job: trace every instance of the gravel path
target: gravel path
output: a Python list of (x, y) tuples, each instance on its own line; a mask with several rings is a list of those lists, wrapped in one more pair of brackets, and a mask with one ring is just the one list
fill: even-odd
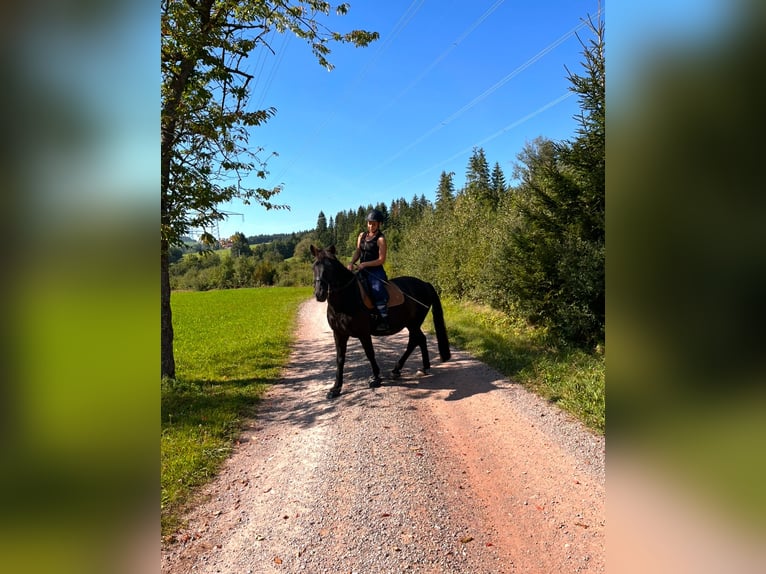
[[(268, 573), (275, 572), (387, 574), (395, 572), (504, 573), (605, 572), (605, 496), (604, 441), (558, 410), (464, 353), (453, 350), (453, 360), (441, 364), (433, 338), (428, 339), (434, 365), (429, 376), (417, 377), (419, 350), (410, 358), (400, 380), (385, 379), (382, 388), (368, 389), (369, 368), (358, 340), (350, 340), (343, 394), (332, 402), (324, 397), (334, 378), (335, 358), (332, 334), (325, 317), (326, 306), (311, 299), (301, 306), (297, 345), (281, 383), (271, 388), (219, 477), (202, 491), (199, 503), (187, 518), (187, 526), (162, 547), (161, 564), (163, 573)], [(386, 375), (406, 345), (406, 332), (393, 337), (375, 339), (377, 360)]]

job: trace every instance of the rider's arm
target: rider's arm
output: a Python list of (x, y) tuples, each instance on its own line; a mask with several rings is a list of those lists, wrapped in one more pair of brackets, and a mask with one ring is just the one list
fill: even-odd
[(348, 266), (349, 269), (352, 269), (354, 264), (360, 259), (361, 255), (361, 251), (360, 244), (363, 233), (358, 236), (357, 242), (357, 246), (352, 256), (350, 264)]

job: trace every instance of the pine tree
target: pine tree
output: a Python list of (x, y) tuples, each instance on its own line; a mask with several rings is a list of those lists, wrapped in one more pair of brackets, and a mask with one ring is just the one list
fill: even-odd
[(472, 185), (476, 185), (481, 188), (486, 188), (490, 186), (490, 174), (489, 165), (486, 158), (485, 151), (481, 148), (474, 148), (471, 156), (469, 160), (468, 168), (466, 174), (466, 188)]
[(519, 156), (521, 163), (516, 173), (521, 180), (516, 199), (520, 221), (511, 233), (511, 241), (506, 251), (506, 263), (511, 291), (519, 307), (528, 317), (548, 327), (551, 333), (570, 343), (589, 345), (603, 341), (605, 324), (605, 286), (604, 273), (605, 251), (604, 216), (605, 132), (604, 23), (589, 21), (595, 38), (584, 48), (584, 76), (568, 73), (572, 91), (579, 95), (580, 108), (578, 133), (573, 141), (555, 142), (541, 139), (529, 144)]
[(496, 206), (500, 199), (506, 192), (507, 186), (505, 180), (505, 176), (498, 162), (496, 162), (492, 171), (490, 178), (490, 187), (492, 191), (492, 197)]
[(493, 199), (490, 169), (483, 148), (474, 148), (472, 155), (469, 160), (466, 176), (465, 192), (475, 198), (486, 201), (493, 207), (497, 204)]
[(323, 211), (320, 211), (318, 215), (317, 223), (315, 231), (318, 243), (322, 246), (325, 247), (329, 246), (332, 242), (332, 236), (328, 226), (326, 216)]
[(318, 215), (316, 228), (317, 234), (321, 235), (326, 232), (327, 228), (327, 221), (326, 216), (323, 211), (320, 211)]
[(389, 220), (389, 213), (387, 205), (384, 203), (378, 203), (375, 207), (374, 209), (376, 209), (381, 212), (383, 216), (384, 224), (387, 225)]
[(436, 193), (436, 209), (440, 212), (449, 212), (452, 208), (455, 198), (455, 189), (453, 180), (454, 172), (448, 172), (442, 171)]
[(327, 235), (326, 239), (327, 245), (334, 245), (336, 242), (336, 227), (335, 222), (333, 217), (331, 216), (328, 224)]

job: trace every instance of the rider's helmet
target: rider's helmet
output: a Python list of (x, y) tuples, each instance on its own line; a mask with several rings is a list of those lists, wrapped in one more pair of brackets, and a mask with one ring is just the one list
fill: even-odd
[(384, 217), (382, 213), (378, 209), (374, 209), (369, 212), (367, 216), (366, 221), (370, 222), (371, 221), (375, 221), (380, 223), (384, 223)]

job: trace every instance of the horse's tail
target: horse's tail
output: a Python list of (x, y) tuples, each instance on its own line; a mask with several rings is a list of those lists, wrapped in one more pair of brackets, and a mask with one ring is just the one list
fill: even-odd
[(446, 327), (444, 320), (443, 310), (439, 295), (431, 283), (426, 283), (431, 292), (432, 306), (432, 316), (437, 338), (437, 344), (440, 356), (442, 361), (446, 361), (451, 358), (451, 354)]

